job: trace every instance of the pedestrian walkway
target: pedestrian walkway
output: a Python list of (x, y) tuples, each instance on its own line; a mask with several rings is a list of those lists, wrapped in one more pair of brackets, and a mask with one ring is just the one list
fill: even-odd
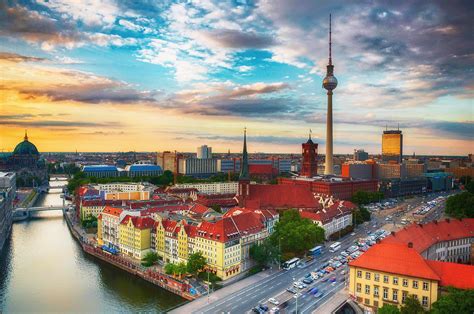
[(268, 269), (268, 270), (258, 273), (226, 286), (209, 295), (209, 297), (205, 295), (191, 302), (177, 308), (169, 312), (170, 313), (176, 314), (180, 313), (185, 314), (196, 312), (203, 308), (209, 304), (215, 302), (235, 293), (236, 292), (247, 287), (255, 284), (272, 275), (278, 271), (274, 269)]

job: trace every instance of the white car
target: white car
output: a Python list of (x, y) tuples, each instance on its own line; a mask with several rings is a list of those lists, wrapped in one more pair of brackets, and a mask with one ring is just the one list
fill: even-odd
[(274, 305), (279, 305), (279, 303), (275, 298), (271, 298), (267, 301), (273, 304)]

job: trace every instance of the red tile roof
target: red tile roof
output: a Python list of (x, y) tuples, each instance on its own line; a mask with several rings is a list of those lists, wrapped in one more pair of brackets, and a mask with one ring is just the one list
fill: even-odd
[(141, 230), (148, 229), (152, 228), (154, 226), (154, 222), (155, 222), (152, 218), (148, 217), (139, 217), (127, 215), (128, 216), (125, 216), (121, 223), (122, 224), (126, 225), (131, 220), (134, 227)]
[(273, 185), (251, 184), (248, 198), (246, 200), (246, 207), (267, 208), (315, 208), (319, 206), (317, 200), (311, 191), (307, 187), (292, 185)]
[(273, 165), (269, 164), (249, 164), (249, 173), (252, 174), (262, 174), (267, 175), (265, 174), (272, 175), (276, 174), (278, 173), (277, 169), (274, 168)]
[(350, 266), (379, 271), (397, 274), (440, 281), (440, 277), (436, 274), (422, 257), (415, 249), (411, 248), (404, 244), (392, 243), (381, 243), (376, 245), (375, 245), (357, 259), (349, 263)]
[(123, 211), (122, 209), (114, 207), (106, 206), (104, 210), (103, 209), (102, 214), (107, 214), (119, 217), (120, 215)]
[(240, 237), (238, 230), (233, 222), (228, 218), (224, 218), (216, 222), (202, 221), (197, 227), (197, 232), (196, 236), (220, 242), (226, 242), (232, 239), (239, 239)]
[(426, 260), (427, 264), (436, 272), (441, 279), (439, 284), (442, 286), (450, 286), (461, 289), (474, 289), (474, 266), (447, 262), (442, 262), (438, 261)]
[(474, 237), (474, 217), (460, 220), (454, 219), (440, 221), (422, 225), (412, 224), (385, 238), (381, 243), (402, 243), (406, 244), (409, 242), (413, 242), (413, 248), (421, 253), (433, 245), (439, 242), (460, 239), (468, 237)]

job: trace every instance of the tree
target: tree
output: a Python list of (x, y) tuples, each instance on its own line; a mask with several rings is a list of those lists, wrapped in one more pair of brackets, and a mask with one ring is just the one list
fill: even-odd
[(397, 306), (389, 304), (384, 304), (383, 307), (379, 308), (377, 312), (379, 314), (400, 314), (400, 311)]
[(180, 262), (180, 263), (176, 265), (174, 270), (175, 270), (174, 274), (180, 276), (186, 273), (187, 271), (187, 264), (183, 262)]
[(404, 304), (402, 305), (400, 313), (403, 314), (421, 314), (426, 312), (416, 297), (412, 295), (409, 295), (405, 300)]
[(377, 202), (384, 198), (383, 192), (375, 192), (357, 191), (352, 197), (351, 201), (356, 204), (359, 205), (363, 205), (368, 204), (373, 202)]
[(470, 193), (473, 194), (474, 194), (474, 181), (471, 181), (465, 185), (466, 190)]
[(324, 242), (324, 229), (311, 222), (311, 220), (302, 218), (297, 210), (292, 209), (284, 212), (280, 217), (280, 221), (276, 224), (274, 233), (270, 237), (271, 244), (277, 247), (281, 246), (282, 255), (290, 256), (302, 255), (317, 244)]
[(166, 274), (167, 274), (171, 275), (175, 273), (176, 269), (176, 264), (171, 263), (167, 263), (164, 268)]
[(188, 273), (195, 275), (205, 267), (207, 263), (206, 264), (206, 259), (202, 254), (200, 251), (189, 255), (188, 259), (187, 270)]
[(474, 309), (474, 289), (466, 290), (462, 290), (450, 287), (447, 294), (440, 296), (437, 301), (433, 303), (431, 313), (436, 314), (452, 313), (461, 314), (472, 314), (472, 310)]
[(474, 218), (474, 194), (469, 192), (470, 191), (466, 191), (461, 193), (448, 197), (446, 204), (446, 207), (445, 211), (449, 216), (457, 218)]
[(278, 260), (278, 247), (272, 244), (269, 239), (267, 239), (260, 244), (255, 244), (250, 247), (249, 253), (251, 258), (256, 262), (258, 266), (266, 266), (271, 263)]
[(149, 251), (144, 257), (142, 260), (142, 265), (148, 267), (152, 266), (159, 258), (156, 252)]

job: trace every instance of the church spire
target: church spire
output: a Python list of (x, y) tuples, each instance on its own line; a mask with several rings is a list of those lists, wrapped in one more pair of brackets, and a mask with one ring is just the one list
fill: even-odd
[(28, 138), (27, 131), (25, 128), (25, 132), (24, 141), (28, 141)]
[(241, 169), (239, 177), (240, 180), (248, 180), (249, 178), (249, 172), (247, 147), (246, 138), (246, 128), (244, 128), (244, 136), (243, 151), (242, 158)]

